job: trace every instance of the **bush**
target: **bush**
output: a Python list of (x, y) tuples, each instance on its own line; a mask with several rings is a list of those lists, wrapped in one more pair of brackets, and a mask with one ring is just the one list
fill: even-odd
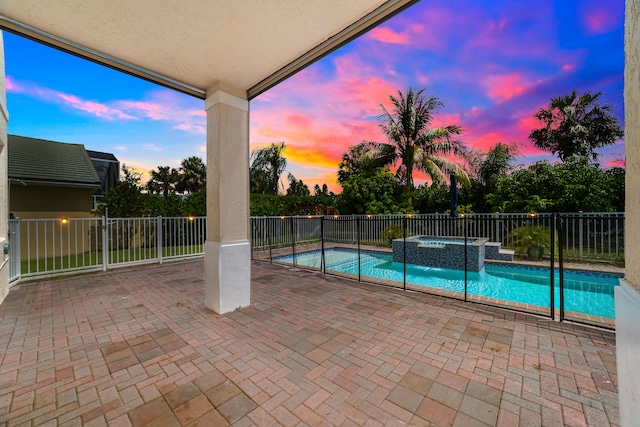
[(390, 224), (386, 229), (381, 232), (381, 238), (387, 241), (390, 248), (394, 239), (403, 238), (405, 234), (404, 228), (396, 224)]

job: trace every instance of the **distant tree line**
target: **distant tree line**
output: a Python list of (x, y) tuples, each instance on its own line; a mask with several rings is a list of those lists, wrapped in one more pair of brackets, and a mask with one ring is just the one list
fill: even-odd
[[(438, 98), (410, 88), (390, 97), (391, 111), (380, 105), (380, 125), (387, 142), (364, 141), (348, 148), (338, 165), (337, 180), (343, 191), (337, 195), (329, 191), (326, 184), (313, 186), (313, 194), (307, 185), (286, 170), (285, 141), (255, 149), (250, 156), (249, 176), (251, 199), (251, 215), (300, 215), (330, 213), (351, 214), (373, 214), (446, 212), (449, 208), (450, 176), (454, 175), (459, 185), (458, 209), (467, 212), (529, 212), (624, 211), (625, 169), (620, 167), (602, 168), (598, 163), (596, 149), (612, 144), (623, 137), (623, 132), (609, 105), (600, 104), (601, 93), (572, 93), (551, 99), (550, 104), (533, 115), (541, 127), (531, 131), (529, 139), (535, 146), (558, 156), (559, 162), (538, 161), (526, 167), (515, 163), (520, 156), (517, 143), (496, 142), (486, 153), (469, 148), (459, 139), (464, 130), (458, 125), (433, 126), (434, 117), (444, 105)], [(178, 169), (162, 166), (150, 172), (151, 179), (144, 185), (139, 174), (123, 165), (123, 180), (105, 195), (99, 214), (109, 213), (111, 217), (195, 215), (206, 215), (206, 166), (199, 157), (188, 157)], [(427, 176), (429, 183), (416, 186), (413, 175), (417, 171)], [(282, 177), (286, 171), (288, 184), (285, 190)]]
[(197, 216), (206, 215), (206, 166), (200, 158), (194, 156), (183, 160), (179, 169), (166, 166), (159, 166), (157, 170), (150, 171), (151, 180), (144, 184), (140, 173), (123, 164), (122, 169), (123, 173), (122, 178), (117, 185), (106, 193), (97, 211), (98, 216), (107, 215), (113, 217), (179, 216)]

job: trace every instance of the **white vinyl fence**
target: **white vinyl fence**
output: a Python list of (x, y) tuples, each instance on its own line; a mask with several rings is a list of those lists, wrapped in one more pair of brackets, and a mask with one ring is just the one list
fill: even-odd
[(121, 266), (126, 266), (147, 263), (161, 263), (166, 260), (172, 260), (201, 257), (204, 255), (204, 243), (206, 239), (206, 217), (162, 217), (136, 218), (59, 218), (37, 219), (11, 219), (9, 223), (10, 253), (10, 284), (16, 284), (22, 279), (44, 277), (51, 275), (90, 271), (99, 271)]

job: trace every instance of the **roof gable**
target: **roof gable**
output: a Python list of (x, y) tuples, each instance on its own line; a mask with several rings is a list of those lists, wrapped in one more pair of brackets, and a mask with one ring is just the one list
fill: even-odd
[(8, 178), (17, 180), (37, 182), (52, 185), (92, 186), (100, 186), (101, 182), (89, 157), (83, 145), (57, 142), (14, 135), (8, 135)]

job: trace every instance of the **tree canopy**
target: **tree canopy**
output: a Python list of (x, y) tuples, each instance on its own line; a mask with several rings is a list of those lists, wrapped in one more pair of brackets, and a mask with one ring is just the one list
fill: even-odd
[(612, 113), (612, 106), (600, 104), (601, 91), (594, 94), (587, 92), (579, 96), (575, 91), (556, 98), (552, 98), (547, 108), (540, 109), (534, 116), (540, 123), (542, 127), (531, 132), (529, 138), (537, 147), (558, 156), (563, 161), (572, 156), (585, 156), (597, 160), (596, 149), (604, 146), (613, 144), (624, 135), (617, 118)]
[(191, 156), (181, 161), (181, 166), (178, 172), (178, 180), (176, 186), (176, 191), (180, 193), (194, 193), (206, 188), (206, 179), (207, 171), (206, 166), (202, 159), (195, 156)]
[(260, 194), (277, 195), (279, 191), (279, 180), (286, 167), (287, 161), (283, 154), (285, 147), (285, 142), (273, 143), (265, 147), (256, 149), (251, 152), (250, 159), (250, 193), (255, 194)]
[(413, 169), (422, 171), (430, 177), (433, 182), (440, 183), (446, 182), (449, 174), (454, 173), (460, 182), (466, 187), (470, 184), (468, 175), (464, 169), (448, 156), (451, 154), (464, 157), (466, 153), (464, 144), (454, 138), (462, 133), (462, 128), (457, 125), (451, 125), (440, 127), (432, 127), (434, 116), (444, 105), (436, 96), (429, 96), (422, 90), (415, 92), (410, 87), (405, 94), (399, 90), (397, 96), (389, 96), (394, 109), (389, 111), (381, 104), (382, 112), (380, 118), (382, 122), (380, 126), (387, 138), (388, 143), (379, 143), (380, 147), (387, 145), (393, 147), (394, 156), (393, 163), (399, 163), (396, 173), (400, 184), (404, 189), (404, 198), (410, 207), (412, 203), (412, 195), (414, 186), (413, 177)]

